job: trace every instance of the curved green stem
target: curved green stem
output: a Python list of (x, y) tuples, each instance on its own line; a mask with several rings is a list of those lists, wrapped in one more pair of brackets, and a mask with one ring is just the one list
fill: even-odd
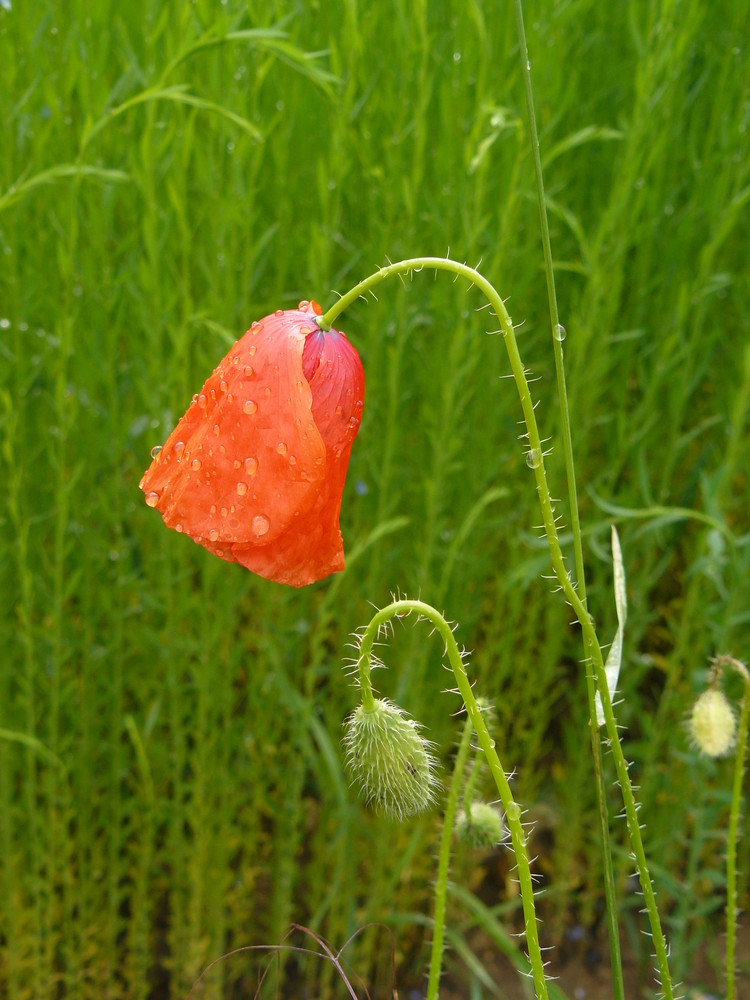
[(389, 277), (429, 269), (447, 271), (470, 281), (485, 294), (501, 325), (501, 329), (522, 408), (528, 442), (527, 463), (534, 473), (544, 529), (555, 575), (582, 628), (584, 644), (591, 661), (598, 690), (600, 694), (610, 746), (622, 794), (628, 831), (650, 925), (662, 989), (666, 1000), (673, 1000), (673, 989), (668, 964), (666, 944), (662, 930), (642, 840), (636, 804), (612, 708), (600, 645), (591, 618), (566, 569), (555, 522), (554, 507), (547, 483), (543, 449), (525, 370), (520, 357), (511, 319), (499, 294), (492, 284), (473, 267), (445, 258), (427, 256), (408, 259), (382, 267), (352, 288), (317, 321), (322, 330), (328, 330), (336, 319), (349, 305)]
[(359, 680), (363, 689), (370, 688), (370, 660), (374, 643), (381, 629), (394, 616), (414, 612), (431, 623), (443, 640), (451, 668), (456, 678), (458, 689), (481, 748), (485, 755), (505, 812), (516, 862), (522, 899), (526, 936), (533, 979), (538, 1000), (547, 1000), (548, 994), (538, 934), (532, 879), (528, 860), (526, 834), (521, 819), (522, 811), (515, 802), (505, 773), (472, 690), (461, 655), (450, 626), (443, 616), (431, 606), (419, 600), (397, 600), (375, 614), (362, 635), (358, 659)]
[(442, 965), (447, 897), (447, 887), (453, 830), (463, 774), (470, 750), (473, 731), (471, 719), (467, 717), (456, 757), (443, 819), (438, 868), (434, 891), (435, 903), (434, 907), (433, 932), (427, 994), (426, 1000), (437, 1000)]

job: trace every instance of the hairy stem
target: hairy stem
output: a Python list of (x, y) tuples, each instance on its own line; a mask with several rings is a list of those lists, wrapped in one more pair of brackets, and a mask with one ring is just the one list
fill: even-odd
[(447, 887), (453, 830), (463, 774), (470, 750), (473, 731), (471, 719), (467, 717), (456, 757), (444, 814), (437, 873), (434, 890), (434, 900), (433, 937), (432, 941), (427, 994), (426, 1000), (437, 1000), (441, 973), (446, 913)]
[(642, 840), (636, 804), (609, 695), (601, 648), (590, 616), (567, 572), (555, 522), (554, 507), (548, 487), (542, 445), (526, 374), (520, 356), (511, 319), (499, 294), (492, 284), (473, 267), (446, 258), (426, 256), (408, 259), (386, 265), (359, 283), (342, 297), (317, 321), (322, 330), (328, 330), (339, 315), (353, 302), (391, 276), (431, 269), (446, 271), (467, 279), (484, 293), (501, 325), (501, 329), (523, 413), (528, 444), (527, 463), (534, 473), (544, 529), (548, 544), (552, 566), (565, 597), (572, 607), (581, 626), (586, 650), (589, 655), (602, 704), (610, 747), (623, 800), (629, 836), (649, 920), (661, 985), (665, 1000), (673, 1000), (673, 990), (667, 956), (666, 942), (663, 934)]
[(736, 946), (737, 912), (736, 858), (740, 819), (745, 758), (746, 754), (748, 725), (750, 718), (750, 674), (744, 664), (731, 657), (719, 657), (716, 662), (716, 666), (727, 665), (736, 670), (744, 680), (744, 692), (741, 706), (734, 765), (730, 813), (727, 837), (727, 893), (726, 916), (726, 1000), (735, 1000), (736, 992), (735, 950)]
[(526, 937), (533, 980), (538, 1000), (547, 1000), (548, 994), (543, 962), (539, 942), (532, 880), (528, 859), (526, 835), (521, 819), (522, 811), (513, 798), (509, 783), (472, 690), (459, 649), (450, 626), (444, 617), (430, 605), (418, 600), (397, 600), (375, 613), (362, 636), (358, 660), (359, 683), (364, 687), (370, 684), (370, 662), (373, 646), (382, 628), (396, 615), (415, 613), (432, 624), (443, 640), (450, 665), (453, 672), (470, 721), (486, 759), (504, 809), (516, 862), (522, 900)]

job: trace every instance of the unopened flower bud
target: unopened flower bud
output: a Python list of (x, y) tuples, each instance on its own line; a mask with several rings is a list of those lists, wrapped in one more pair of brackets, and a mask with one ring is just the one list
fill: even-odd
[(456, 839), (467, 846), (478, 848), (488, 848), (493, 847), (500, 843), (505, 837), (505, 828), (501, 814), (498, 809), (484, 802), (475, 802), (470, 805), (468, 817), (465, 809), (460, 811), (455, 824), (455, 831)]
[(700, 751), (713, 758), (723, 757), (729, 752), (734, 744), (736, 725), (736, 719), (729, 701), (719, 689), (709, 688), (700, 695), (693, 707), (689, 722), (689, 730), (693, 741)]
[(397, 706), (385, 700), (376, 699), (373, 708), (367, 710), (361, 703), (347, 720), (344, 741), (347, 757), (347, 765), (366, 802), (397, 818), (402, 818), (426, 809), (434, 801), (436, 789), (439, 783), (435, 775), (436, 762), (429, 749), (430, 744), (419, 733), (419, 724), (410, 718)]

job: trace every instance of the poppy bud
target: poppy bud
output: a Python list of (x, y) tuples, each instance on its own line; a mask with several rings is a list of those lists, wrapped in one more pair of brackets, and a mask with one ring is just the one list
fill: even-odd
[(434, 773), (436, 762), (429, 749), (430, 744), (419, 735), (419, 724), (410, 718), (397, 706), (385, 700), (376, 699), (372, 708), (367, 710), (361, 703), (347, 720), (344, 744), (347, 754), (347, 765), (366, 802), (399, 819), (427, 809), (434, 800), (438, 781)]
[(457, 840), (468, 846), (476, 848), (490, 848), (499, 844), (505, 838), (505, 829), (502, 817), (499, 811), (488, 803), (480, 802), (475, 802), (470, 805), (468, 817), (465, 810), (460, 810), (456, 820), (455, 833)]
[(360, 425), (364, 395), (364, 372), (357, 352), (341, 332), (321, 331), (316, 321), (320, 306), (304, 301), (297, 310), (279, 311), (253, 324), (212, 373), (139, 482), (148, 505), (159, 510), (165, 523), (227, 561), (237, 562), (266, 579), (301, 587), (344, 568), (343, 544), (339, 527), (339, 513), (351, 447)]
[(736, 719), (729, 701), (721, 691), (715, 688), (710, 688), (701, 694), (694, 704), (689, 721), (689, 730), (693, 741), (700, 751), (713, 758), (724, 757), (734, 745), (736, 726)]

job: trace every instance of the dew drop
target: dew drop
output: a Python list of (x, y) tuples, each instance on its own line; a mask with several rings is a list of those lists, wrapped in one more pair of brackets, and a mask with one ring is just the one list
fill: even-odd
[(228, 390), (228, 386), (226, 381), (222, 380), (220, 383), (220, 391), (225, 394)]
[(249, 378), (253, 375), (253, 370), (252, 366), (248, 365), (247, 364), (244, 368), (244, 375)]
[(201, 468), (201, 464), (200, 460), (196, 458), (196, 459), (193, 460), (191, 464), (191, 468), (195, 471), (197, 471)]
[(271, 395), (271, 391), (270, 387), (266, 387), (265, 390), (265, 395), (266, 397), (270, 397)]
[(292, 465), (296, 465), (297, 460), (295, 456), (290, 454), (289, 459), (289, 464)]
[(287, 447), (284, 442), (280, 442), (277, 446), (277, 452), (282, 456), (286, 455), (287, 451)]
[(175, 529), (178, 533), (182, 533), (184, 529), (183, 528), (182, 524), (178, 522), (175, 526)]
[(163, 446), (157, 445), (152, 448), (150, 453), (152, 458), (153, 459), (157, 458), (161, 451)]
[(145, 501), (147, 505), (152, 508), (156, 507), (159, 499), (159, 494), (156, 492), (148, 492), (145, 497)]
[(195, 404), (197, 402), (198, 398), (198, 394), (194, 394), (192, 397), (191, 401), (191, 405)]
[(241, 466), (241, 462), (237, 459), (236, 458), (233, 462), (233, 467), (238, 470)]
[(553, 335), (555, 339), (560, 342), (564, 341), (567, 335), (567, 331), (563, 325), (557, 322), (553, 328)]
[(257, 411), (258, 407), (256, 402), (252, 400), (246, 400), (243, 406), (243, 412), (248, 415), (253, 414)]
[(257, 348), (255, 345), (251, 345), (248, 349), (248, 353), (250, 356), (254, 356), (257, 350)]
[(215, 529), (211, 529), (209, 532), (208, 537), (211, 542), (215, 542), (219, 536), (219, 532)]
[(244, 464), (245, 470), (248, 475), (253, 475), (256, 473), (258, 466), (257, 460), (253, 457), (249, 457), (245, 459)]
[(213, 428), (213, 432), (215, 436), (219, 436), (220, 434), (220, 426), (216, 423)]
[(309, 300), (301, 300), (298, 305), (298, 310), (304, 312), (308, 312), (310, 309), (310, 304)]
[(268, 518), (263, 515), (257, 515), (253, 518), (252, 525), (252, 530), (256, 536), (263, 536), (269, 531), (270, 525)]
[(212, 515), (216, 514), (217, 509), (215, 504), (212, 504), (209, 509), (209, 513)]
[(197, 401), (199, 406), (200, 407), (205, 409), (207, 404), (207, 400), (205, 394), (201, 393), (198, 397)]
[(281, 309), (277, 309), (274, 314), (277, 317), (282, 317), (284, 313), (285, 312)]
[(539, 450), (532, 448), (526, 454), (526, 462), (529, 468), (536, 469), (540, 467), (541, 463), (541, 454)]
[(223, 518), (227, 517), (228, 513), (228, 511), (226, 507), (222, 507), (220, 513)]
[(236, 484), (236, 491), (239, 496), (244, 496), (247, 492), (248, 487), (245, 483), (241, 482)]

